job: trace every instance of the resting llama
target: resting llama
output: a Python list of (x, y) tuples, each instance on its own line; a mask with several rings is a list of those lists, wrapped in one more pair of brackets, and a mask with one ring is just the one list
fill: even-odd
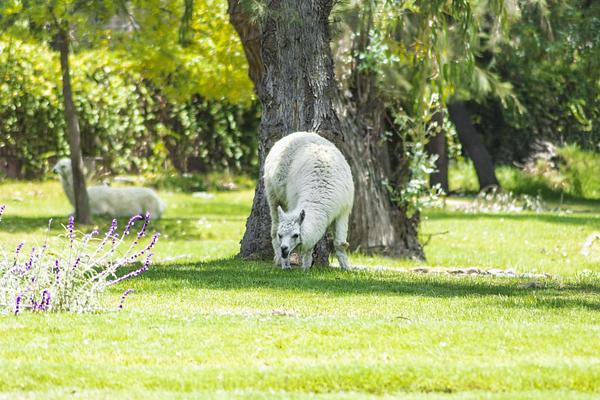
[[(137, 214), (142, 214), (149, 212), (152, 218), (156, 219), (160, 218), (165, 208), (164, 204), (152, 189), (137, 187), (123, 187), (93, 186), (87, 188), (91, 212), (93, 215), (108, 215), (112, 217), (130, 217)], [(54, 166), (53, 171), (59, 175), (65, 192), (71, 204), (74, 205), (73, 177), (70, 158), (63, 158)]]
[(334, 225), (334, 247), (336, 256), (342, 268), (347, 270), (350, 266), (345, 252), (349, 217), (353, 205), (354, 187), (350, 167), (341, 152), (330, 142), (317, 134), (308, 132), (295, 132), (276, 142), (266, 158), (264, 168), (264, 180), (272, 223), (271, 228), (271, 235), (276, 264), (281, 264), (282, 268), (290, 268), (289, 254), (299, 246), (302, 257), (302, 266), (306, 271), (312, 264), (313, 248), (324, 235), (329, 226)]

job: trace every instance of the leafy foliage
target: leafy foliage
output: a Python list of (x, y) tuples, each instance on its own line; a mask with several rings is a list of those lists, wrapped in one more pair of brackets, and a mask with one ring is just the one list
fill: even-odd
[(541, 139), (561, 143), (576, 143), (586, 149), (596, 149), (600, 141), (600, 49), (600, 3), (572, 0), (563, 2), (558, 1), (525, 3), (521, 4), (521, 22), (512, 26), (510, 33), (496, 56), (494, 68), (503, 79), (512, 83), (514, 92), (527, 112), (520, 112), (512, 107), (505, 107), (492, 97), (477, 105), (471, 105), (471, 110), (476, 116), (480, 131), (486, 134), (487, 147), (491, 149), (496, 160), (503, 162), (519, 161), (528, 156), (532, 144)]
[(227, 19), (225, 1), (213, 0), (204, 2), (122, 1), (84, 1), (58, 0), (50, 3), (13, 0), (0, 6), (0, 24), (7, 29), (0, 42), (0, 59), (3, 63), (0, 108), (0, 155), (7, 155), (23, 161), (22, 169), (25, 176), (39, 176), (46, 167), (48, 158), (65, 154), (66, 148), (59, 82), (60, 70), (51, 49), (57, 29), (69, 30), (74, 38), (76, 54), (71, 57), (74, 96), (82, 133), (83, 153), (89, 157), (101, 157), (105, 167), (114, 171), (140, 171), (153, 169), (170, 159), (178, 171), (209, 171), (217, 169), (254, 170), (257, 144), (253, 132), (258, 117), (242, 48)]
[(221, 0), (189, 1), (166, 2), (159, 0), (134, 0), (126, 13), (120, 13), (116, 19), (121, 22), (121, 29), (116, 29), (110, 32), (110, 48), (125, 52), (131, 63), (131, 68), (153, 82), (154, 87), (160, 87), (163, 94), (179, 102), (184, 102), (194, 95), (199, 94), (208, 99), (226, 99), (230, 102), (247, 104), (253, 100), (252, 84), (248, 78), (246, 60), (239, 39), (229, 22), (226, 11), (227, 3)]
[[(455, 1), (439, 0), (428, 2), (403, 2), (371, 0), (367, 2), (351, 2), (339, 8), (347, 21), (346, 29), (341, 29), (337, 52), (344, 63), (339, 74), (346, 77), (347, 90), (360, 100), (376, 90), (380, 95), (378, 99), (387, 110), (386, 126), (388, 130), (386, 139), (395, 159), (394, 164), (398, 165), (389, 180), (396, 202), (402, 207), (409, 205), (419, 210), (419, 196), (436, 194), (437, 189), (428, 187), (427, 175), (434, 170), (432, 160), (425, 154), (425, 145), (436, 129), (435, 113), (444, 113), (445, 104), (454, 96), (483, 96), (493, 92), (504, 101), (511, 97), (510, 85), (503, 82), (491, 71), (481, 67), (478, 61), (479, 54), (484, 51), (491, 51), (516, 16), (513, 1)], [(374, 88), (363, 82), (375, 80)]]
[[(188, 160), (192, 160), (192, 169), (204, 172), (215, 170), (252, 171), (256, 164), (257, 142), (254, 132), (258, 112), (254, 103), (233, 105), (224, 100), (210, 100), (197, 95), (186, 101), (170, 101), (145, 78), (116, 53), (99, 50), (82, 51), (73, 61), (74, 100), (81, 127), (84, 156), (100, 158), (104, 167), (115, 172), (152, 170), (163, 164), (168, 158), (183, 172), (190, 169)], [(13, 156), (24, 162), (23, 171), (26, 176), (36, 176), (48, 169), (49, 159), (66, 154), (67, 150), (60, 88), (59, 67), (55, 54), (44, 45), (27, 43), (10, 37), (0, 41), (0, 73), (3, 78), (0, 91), (0, 154)]]
[(43, 159), (40, 155), (51, 155), (59, 149), (66, 149), (67, 145), (63, 134), (59, 136), (53, 133), (59, 131), (64, 132), (64, 118), (63, 118), (56, 72), (59, 68), (53, 54), (47, 51), (41, 51), (39, 47), (14, 40), (0, 41), (0, 72), (2, 79), (0, 86), (0, 151), (23, 160), (27, 163), (27, 171), (36, 171), (43, 167)]

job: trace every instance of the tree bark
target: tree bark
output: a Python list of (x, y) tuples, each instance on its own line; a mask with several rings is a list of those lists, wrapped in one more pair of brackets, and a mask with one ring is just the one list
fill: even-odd
[(453, 100), (448, 103), (448, 109), (450, 117), (456, 127), (459, 139), (469, 157), (473, 161), (478, 178), (481, 191), (491, 186), (500, 186), (496, 176), (493, 163), (491, 157), (484, 144), (481, 136), (477, 131), (473, 124), (463, 101)]
[(69, 144), (73, 176), (75, 219), (78, 223), (87, 224), (91, 223), (91, 215), (88, 197), (83, 170), (83, 163), (81, 151), (81, 139), (78, 121), (73, 101), (70, 75), (69, 56), (69, 36), (68, 27), (60, 29), (58, 36), (58, 45), (60, 53), (60, 57), (62, 77), (62, 86), (65, 118)]
[(443, 128), (444, 116), (442, 111), (436, 111), (432, 117), (432, 123), (436, 123), (436, 131), (434, 136), (430, 140), (428, 144), (428, 153), (439, 156), (435, 162), (436, 171), (430, 175), (430, 185), (433, 186), (439, 184), (441, 188), (445, 193), (449, 193), (448, 168), (448, 155), (446, 139), (446, 133)]
[[(260, 138), (259, 152), (260, 162), (259, 176), (252, 209), (241, 244), (240, 256), (263, 259), (273, 259), (270, 232), (270, 219), (262, 176), (264, 159), (274, 143), (285, 135), (298, 131), (314, 131), (334, 142), (345, 155), (351, 167), (355, 183), (355, 201), (350, 223), (350, 247), (368, 253), (377, 252), (392, 256), (422, 256), (422, 250), (416, 238), (415, 221), (410, 220), (391, 201), (385, 182), (388, 156), (379, 136), (381, 132), (368, 129), (368, 121), (362, 121), (356, 106), (341, 96), (333, 72), (333, 61), (330, 46), (329, 16), (333, 0), (276, 0), (269, 3), (266, 13), (259, 22), (244, 0), (229, 0), (229, 11), (231, 22), (240, 36), (249, 65), (249, 73), (263, 107), (259, 132)], [(327, 265), (329, 250), (325, 242), (321, 240), (315, 252), (315, 263)]]

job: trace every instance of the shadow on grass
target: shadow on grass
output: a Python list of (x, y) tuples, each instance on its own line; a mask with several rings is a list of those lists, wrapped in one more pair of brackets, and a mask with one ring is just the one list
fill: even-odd
[(64, 215), (60, 215), (37, 217), (15, 217), (8, 215), (4, 215), (0, 224), (0, 232), (29, 232), (43, 230), (47, 229), (49, 221), (52, 218), (52, 231), (62, 231), (62, 225), (66, 225), (68, 222), (68, 216)]
[[(239, 202), (226, 201), (219, 199), (204, 200), (200, 199), (189, 198), (184, 202), (175, 202), (172, 204), (167, 204), (166, 214), (176, 213), (182, 216), (194, 216), (198, 218), (205, 216), (247, 217), (250, 212), (251, 208), (249, 204)], [(174, 214), (172, 218), (177, 217)]]
[[(358, 271), (348, 272), (333, 268), (318, 267), (305, 274), (301, 269), (285, 270), (278, 269), (267, 263), (242, 261), (238, 259), (227, 259), (203, 263), (154, 268), (144, 275), (145, 279), (160, 281), (165, 285), (161, 290), (177, 290), (185, 288), (202, 288), (224, 290), (255, 289), (260, 288), (299, 292), (327, 293), (342, 296), (360, 295), (364, 294), (386, 296), (417, 296), (437, 298), (497, 296), (499, 305), (504, 303), (508, 306), (530, 306), (536, 308), (553, 308), (580, 307), (600, 311), (600, 296), (590, 297), (600, 292), (600, 282), (592, 281), (585, 283), (575, 282), (568, 284), (548, 280), (544, 287), (533, 289), (520, 286), (526, 280), (510, 278), (464, 277), (413, 274), (388, 271)], [(535, 292), (535, 296), (530, 301), (514, 302), (511, 298), (530, 296)]]

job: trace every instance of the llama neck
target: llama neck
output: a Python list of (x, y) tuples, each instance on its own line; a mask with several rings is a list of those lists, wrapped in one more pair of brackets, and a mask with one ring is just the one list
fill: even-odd
[(74, 207), (75, 203), (74, 189), (73, 187), (72, 176), (70, 177), (66, 177), (62, 175), (60, 175), (60, 179), (63, 187), (63, 189), (69, 200), (72, 206), (73, 205)]

